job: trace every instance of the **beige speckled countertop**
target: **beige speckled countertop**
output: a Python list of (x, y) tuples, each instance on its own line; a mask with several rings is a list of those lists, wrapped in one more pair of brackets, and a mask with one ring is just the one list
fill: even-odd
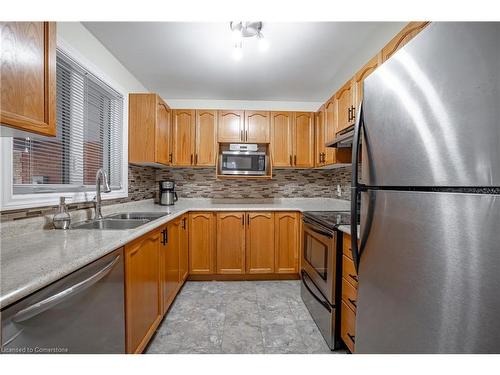
[[(168, 215), (131, 230), (41, 230), (34, 230), (26, 225), (22, 233), (2, 238), (0, 250), (0, 309), (61, 278), (154, 229), (189, 211), (322, 211), (349, 210), (350, 202), (331, 198), (305, 198), (301, 199), (283, 198), (282, 199), (250, 200), (181, 199), (173, 206), (162, 206), (154, 204), (152, 200), (107, 206), (103, 207), (103, 212), (106, 216), (112, 213), (132, 211), (141, 212), (168, 212)], [(24, 224), (19, 223), (20, 228)]]

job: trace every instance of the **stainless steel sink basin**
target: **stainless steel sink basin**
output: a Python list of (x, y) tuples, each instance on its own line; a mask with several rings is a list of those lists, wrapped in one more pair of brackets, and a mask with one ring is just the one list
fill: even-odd
[(146, 219), (115, 219), (105, 218), (101, 220), (89, 221), (74, 224), (71, 228), (74, 229), (114, 230), (123, 230), (136, 228), (147, 223), (151, 221)]
[(151, 221), (170, 214), (171, 213), (159, 212), (127, 212), (125, 213), (119, 213), (106, 216), (106, 218), (112, 219), (123, 220), (127, 220), (132, 219), (134, 220), (139, 219), (143, 219)]

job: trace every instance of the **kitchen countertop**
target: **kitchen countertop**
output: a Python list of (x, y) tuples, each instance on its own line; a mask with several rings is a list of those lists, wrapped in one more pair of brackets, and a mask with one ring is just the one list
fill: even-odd
[(1, 283), (0, 288), (0, 308), (5, 307), (82, 267), (139, 237), (190, 211), (328, 211), (349, 210), (351, 202), (330, 198), (289, 198), (254, 200), (230, 199), (226, 200), (198, 199), (181, 199), (173, 206), (162, 206), (155, 204), (150, 200), (103, 207), (104, 214), (132, 211), (139, 212), (166, 212), (170, 214), (134, 229), (126, 230), (35, 230), (24, 231), (29, 233), (2, 238), (0, 250)]

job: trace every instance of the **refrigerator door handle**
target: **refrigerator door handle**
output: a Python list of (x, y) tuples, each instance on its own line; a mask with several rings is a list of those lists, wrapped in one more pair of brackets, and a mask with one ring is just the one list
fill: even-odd
[(359, 263), (360, 251), (357, 240), (358, 236), (357, 229), (357, 211), (360, 186), (358, 182), (358, 171), (359, 149), (361, 133), (364, 124), (363, 115), (363, 101), (361, 101), (356, 119), (354, 130), (352, 157), (352, 174), (351, 197), (351, 221), (350, 225), (351, 229), (351, 245), (354, 264), (357, 272), (359, 267)]

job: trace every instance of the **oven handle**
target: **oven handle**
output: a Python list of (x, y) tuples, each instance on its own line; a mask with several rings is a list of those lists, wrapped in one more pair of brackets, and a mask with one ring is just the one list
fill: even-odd
[(306, 278), (310, 280), (311, 280), (307, 273), (303, 270), (301, 271), (302, 279), (303, 283), (306, 288), (313, 297), (323, 306), (330, 312), (331, 312), (331, 306), (325, 301), (320, 299), (312, 290), (308, 285), (306, 281)]
[(314, 232), (327, 237), (332, 238), (334, 237), (334, 233), (319, 229), (319, 227), (314, 223), (307, 218), (304, 217), (303, 220), (305, 224), (307, 224), (309, 229)]

